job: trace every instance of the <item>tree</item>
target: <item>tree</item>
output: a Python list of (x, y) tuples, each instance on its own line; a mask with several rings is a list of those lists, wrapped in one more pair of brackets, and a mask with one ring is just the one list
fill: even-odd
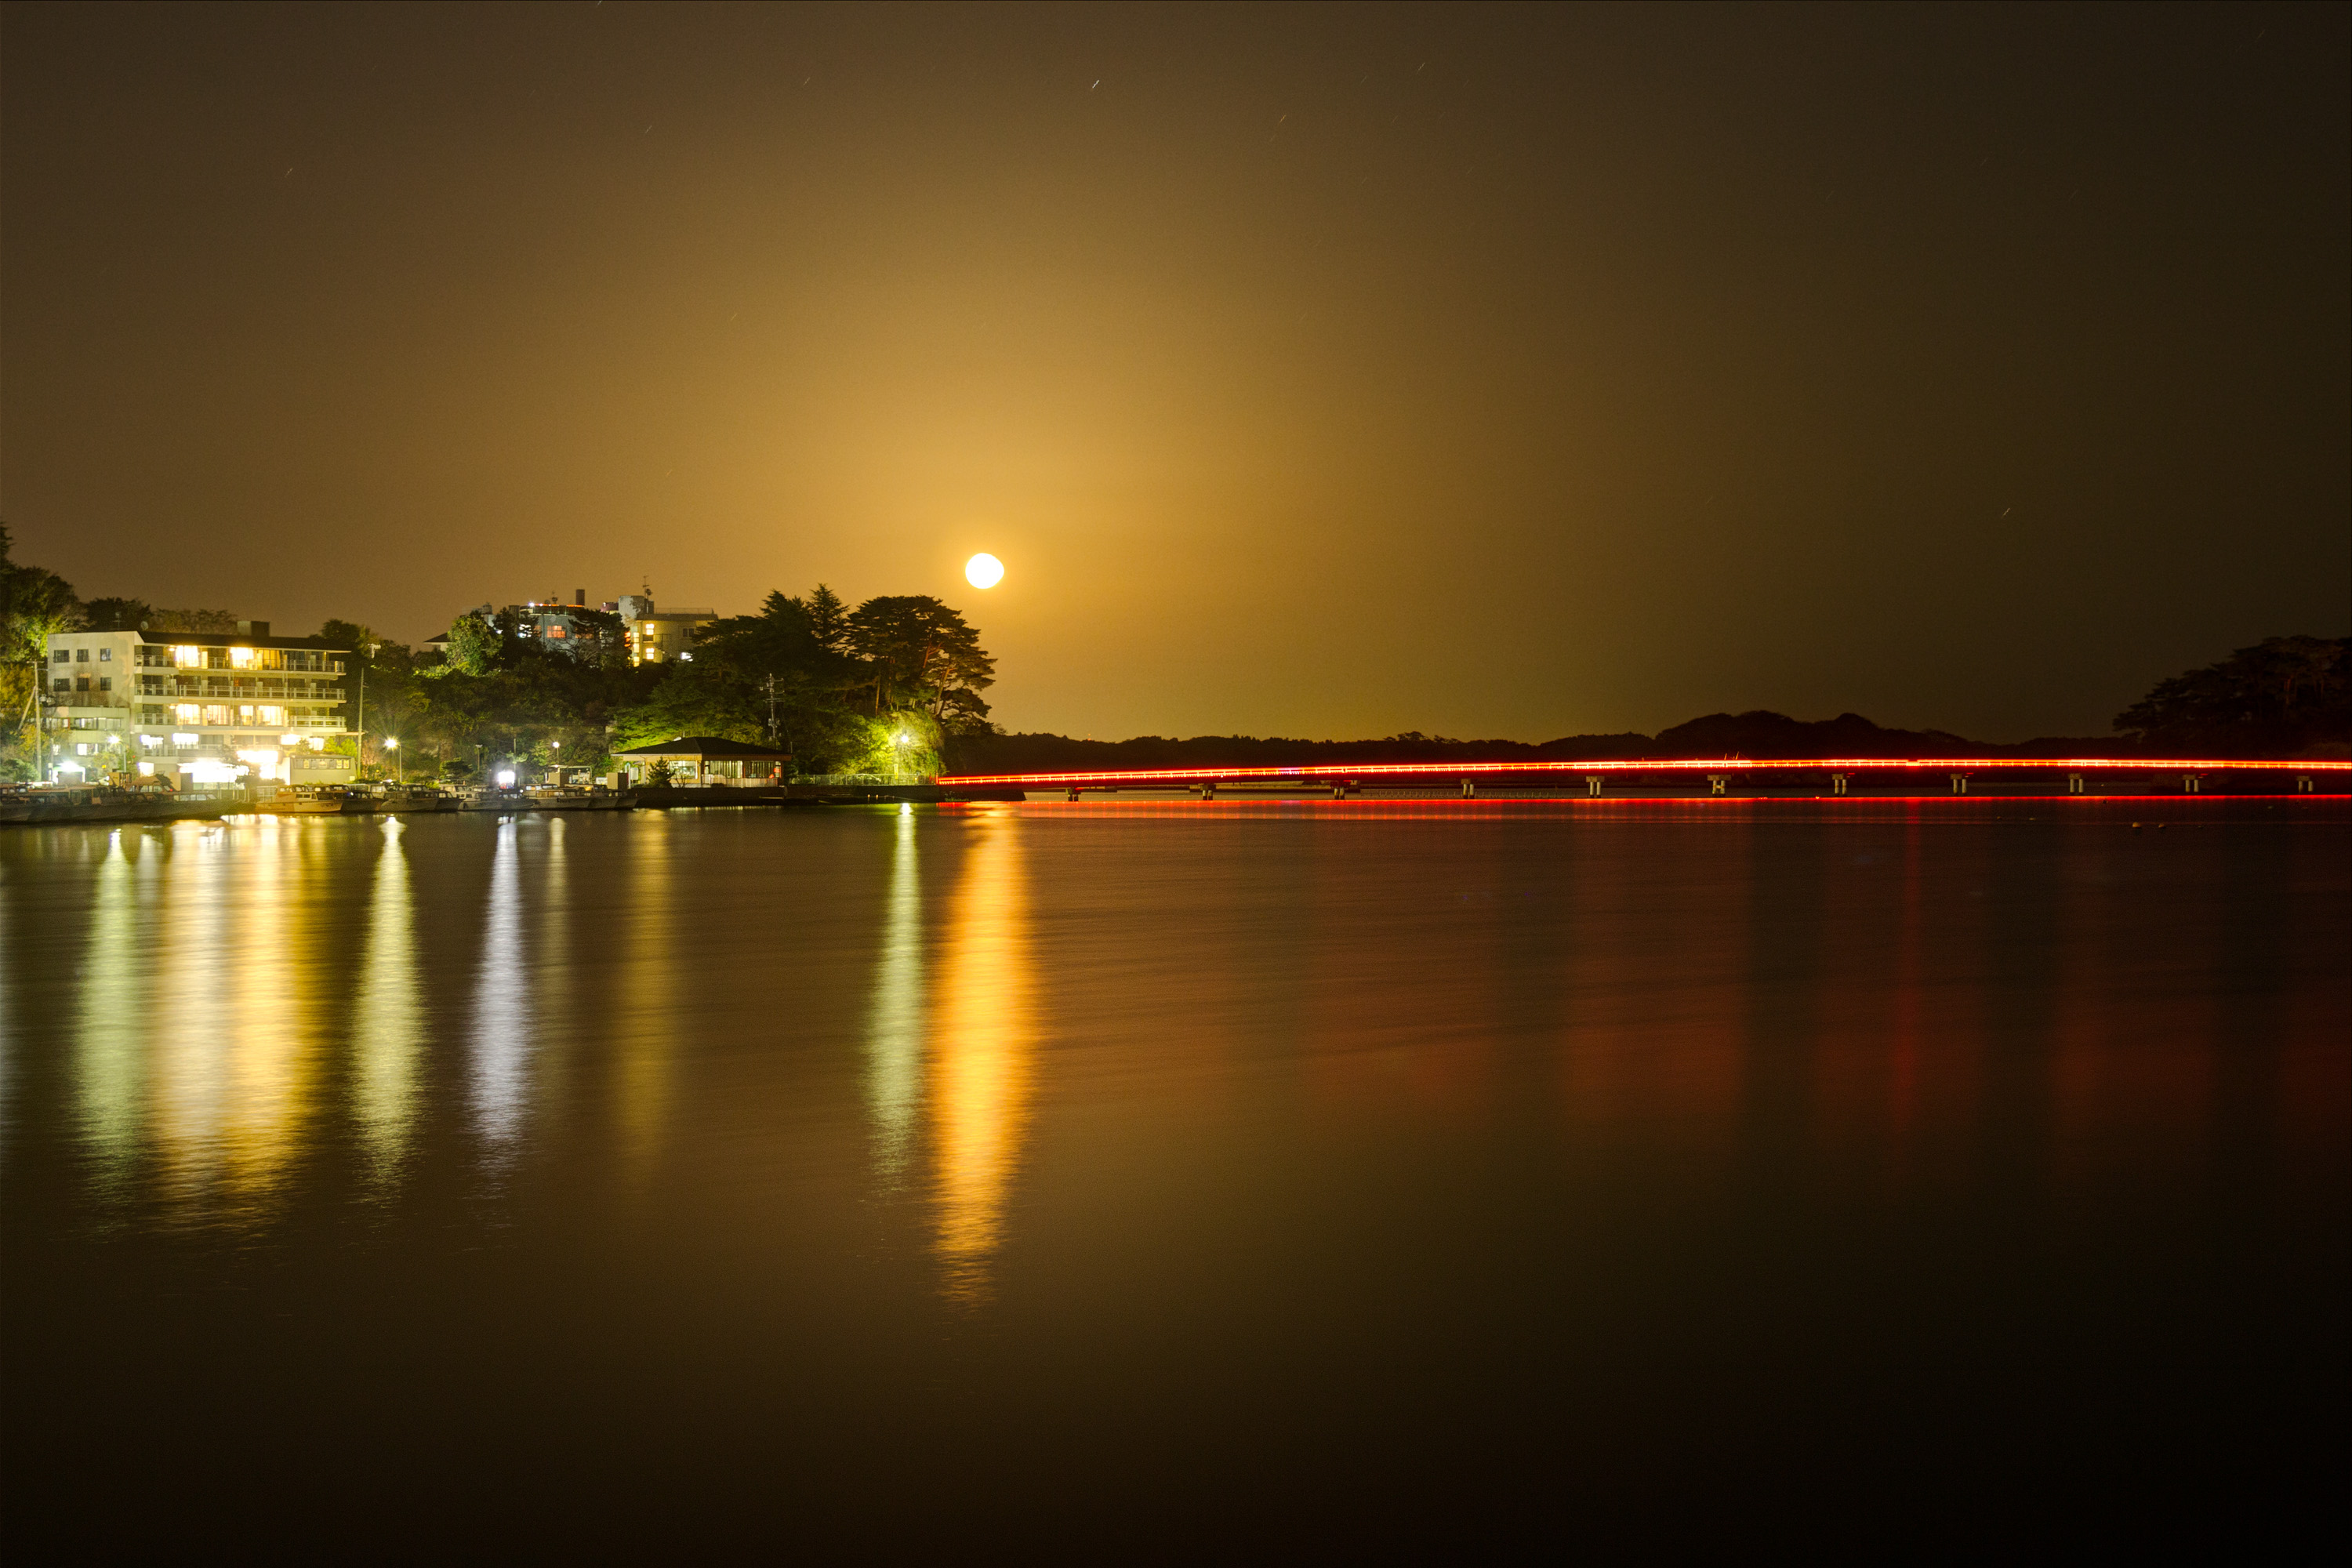
[(979, 646), (978, 634), (957, 611), (929, 595), (898, 595), (869, 599), (847, 618), (850, 651), (866, 664), (875, 717), (895, 707), (919, 709), (944, 728), (951, 711), (963, 724), (983, 721), (989, 707), (978, 693), (993, 683), (993, 659)]
[(144, 602), (134, 598), (102, 597), (86, 601), (84, 607), (89, 630), (115, 632), (143, 630), (155, 612)]
[(612, 742), (621, 750), (683, 735), (702, 735), (760, 744), (767, 739), (762, 714), (755, 708), (747, 690), (723, 670), (708, 668), (698, 661), (676, 666), (645, 699), (616, 714), (612, 725)]
[(78, 628), (83, 622), (83, 608), (70, 584), (47, 569), (13, 563), (13, 539), (4, 522), (0, 524), (0, 735), (5, 738), (5, 767), (11, 775), (38, 771), (37, 731), (33, 733), (28, 752), (26, 736), (34, 718), (47, 660), (47, 639), (51, 634)]
[(499, 648), (498, 661), (502, 664), (510, 662), (519, 647), (537, 643), (536, 624), (523, 606), (510, 605), (495, 613), (490, 624), (498, 635)]
[(616, 670), (628, 667), (625, 621), (617, 613), (575, 607), (569, 611), (573, 635), (564, 647), (565, 654), (575, 661), (601, 669)]
[(70, 584), (54, 573), (36, 566), (15, 564), (8, 556), (12, 542), (0, 528), (0, 658), (10, 663), (40, 663), (46, 660), (47, 637), (55, 633), (78, 629), (85, 623), (83, 608)]
[(2338, 745), (2352, 741), (2352, 640), (2287, 636), (2242, 648), (2220, 662), (2164, 679), (2114, 721), (2116, 730), (2149, 747), (2223, 755), (2260, 752), (2289, 753), (2315, 745)]
[[(813, 639), (821, 650), (833, 655), (845, 657), (851, 652), (847, 609), (841, 599), (824, 584), (819, 583), (803, 606)], [(771, 593), (771, 602), (782, 598), (782, 594)]]
[(319, 637), (332, 647), (352, 650), (362, 663), (373, 663), (371, 649), (382, 644), (383, 640), (370, 628), (360, 623), (331, 618), (322, 624)]
[(237, 618), (233, 612), (204, 609), (152, 609), (149, 614), (147, 630), (157, 633), (180, 632), (233, 635), (237, 631)]
[(488, 675), (501, 660), (503, 650), (499, 632), (478, 613), (467, 612), (453, 621), (448, 633), (446, 670), (478, 677)]

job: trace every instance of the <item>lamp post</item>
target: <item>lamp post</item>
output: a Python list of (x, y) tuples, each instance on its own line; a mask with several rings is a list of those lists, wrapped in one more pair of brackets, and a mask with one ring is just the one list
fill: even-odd
[(368, 667), (379, 644), (371, 642), (364, 645), (363, 650), (354, 649), (362, 654), (358, 674), (358, 700), (355, 712), (356, 731), (354, 763), (354, 783), (364, 763), (365, 710), (364, 705), (365, 676)]
[(386, 744), (393, 751), (395, 766), (395, 784), (404, 782), (404, 774), (399, 752), (400, 741), (395, 734), (387, 738)]

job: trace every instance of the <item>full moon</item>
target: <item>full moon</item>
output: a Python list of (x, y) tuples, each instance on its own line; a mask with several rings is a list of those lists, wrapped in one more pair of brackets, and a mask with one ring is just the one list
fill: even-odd
[(983, 552), (976, 554), (968, 561), (965, 571), (967, 581), (975, 587), (985, 590), (992, 587), (1002, 580), (1005, 570), (1003, 564), (994, 555)]

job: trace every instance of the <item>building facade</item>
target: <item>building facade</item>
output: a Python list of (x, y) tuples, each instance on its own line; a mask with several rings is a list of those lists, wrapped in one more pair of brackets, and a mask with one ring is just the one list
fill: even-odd
[(614, 752), (612, 760), (628, 785), (642, 786), (651, 782), (658, 766), (669, 783), (678, 786), (768, 787), (782, 784), (790, 776), (793, 761), (790, 752), (713, 737), (676, 737), (671, 740)]
[(691, 661), (697, 637), (701, 629), (719, 618), (714, 610), (703, 608), (657, 610), (651, 595), (624, 595), (616, 604), (623, 619), (631, 664)]
[[(699, 629), (719, 619), (716, 611), (707, 608), (657, 609), (651, 595), (641, 593), (602, 603), (597, 609), (622, 616), (625, 644), (631, 665), (691, 660)], [(503, 614), (517, 627), (516, 636), (535, 640), (553, 648), (564, 648), (595, 637), (594, 628), (582, 624), (577, 615), (588, 609), (584, 590), (576, 590), (569, 605), (554, 598), (509, 605)], [(487, 602), (466, 612), (496, 627), (502, 613)], [(444, 632), (424, 641), (423, 650), (446, 656), (450, 641)]]
[(67, 783), (127, 773), (207, 785), (232, 782), (348, 783), (356, 776), (356, 756), (337, 743), (352, 737), (354, 660), (321, 639), (272, 637), (268, 622), (243, 622), (237, 634), (122, 631), (59, 633), (48, 637), (42, 694), (45, 777)]

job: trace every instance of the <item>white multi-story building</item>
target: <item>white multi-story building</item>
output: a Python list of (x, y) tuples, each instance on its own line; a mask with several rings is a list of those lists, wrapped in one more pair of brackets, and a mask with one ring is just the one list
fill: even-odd
[(320, 638), (273, 637), (268, 622), (240, 622), (237, 634), (122, 631), (59, 633), (49, 636), (42, 693), (46, 776), (68, 780), (130, 773), (206, 784), (230, 782), (348, 783), (356, 775), (355, 756), (334, 743), (352, 735), (350, 650), (331, 647)]
[(701, 629), (719, 618), (714, 609), (701, 608), (657, 610), (650, 595), (624, 595), (617, 603), (632, 664), (692, 660), (692, 650)]

